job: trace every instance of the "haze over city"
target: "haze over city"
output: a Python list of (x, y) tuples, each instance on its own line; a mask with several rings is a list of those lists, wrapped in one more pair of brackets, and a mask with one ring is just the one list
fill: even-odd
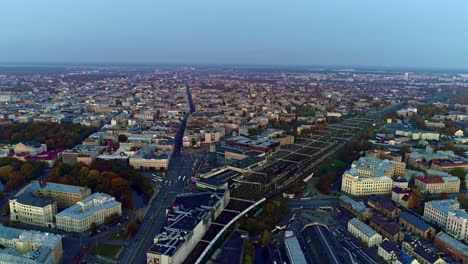
[(0, 32), (2, 40), (0, 44), (0, 62), (109, 63), (166, 63), (189, 64), (250, 64), (370, 66), (421, 68), (468, 69), (468, 36), (464, 33), (468, 24), (466, 17), (468, 1), (456, 0), (443, 5), (440, 1), (415, 0), (377, 1), (367, 0), (345, 1), (311, 1), (305, 0), (285, 1), (269, 0), (251, 1), (247, 0), (229, 1), (204, 0), (200, 1), (143, 1), (105, 0), (64, 1), (56, 0), (40, 1), (25, 0), (21, 1), (5, 1), (0, 10)]

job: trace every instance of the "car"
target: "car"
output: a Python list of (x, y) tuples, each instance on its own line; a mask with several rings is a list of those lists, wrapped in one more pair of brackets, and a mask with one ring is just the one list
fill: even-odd
[(181, 180), (181, 176), (178, 176), (178, 179), (176, 180), (180, 181)]
[(154, 177), (156, 177), (156, 175), (154, 174), (150, 174)]
[(169, 181), (167, 179), (165, 182), (166, 186), (167, 185)]
[(182, 182), (183, 181), (185, 181), (186, 180), (186, 176), (183, 176)]

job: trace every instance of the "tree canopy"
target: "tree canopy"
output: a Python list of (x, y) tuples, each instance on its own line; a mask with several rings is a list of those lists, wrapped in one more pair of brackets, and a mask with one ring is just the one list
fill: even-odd
[(0, 126), (0, 143), (7, 144), (14, 144), (26, 141), (35, 141), (43, 144), (47, 144), (48, 149), (63, 148), (71, 148), (80, 143), (92, 133), (96, 132), (96, 128), (86, 126), (79, 124), (70, 123), (62, 124), (51, 122), (31, 122), (27, 123), (17, 123)]

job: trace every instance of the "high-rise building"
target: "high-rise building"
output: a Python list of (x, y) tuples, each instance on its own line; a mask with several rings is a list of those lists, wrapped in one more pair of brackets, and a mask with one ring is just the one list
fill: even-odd
[(410, 73), (406, 72), (404, 74), (404, 80), (407, 81), (409, 80), (409, 74)]

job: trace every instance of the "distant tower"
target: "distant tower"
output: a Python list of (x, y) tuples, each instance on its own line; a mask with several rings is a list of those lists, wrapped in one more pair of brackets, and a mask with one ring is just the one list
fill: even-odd
[(407, 81), (409, 80), (409, 74), (410, 73), (406, 72), (404, 74), (404, 80)]

